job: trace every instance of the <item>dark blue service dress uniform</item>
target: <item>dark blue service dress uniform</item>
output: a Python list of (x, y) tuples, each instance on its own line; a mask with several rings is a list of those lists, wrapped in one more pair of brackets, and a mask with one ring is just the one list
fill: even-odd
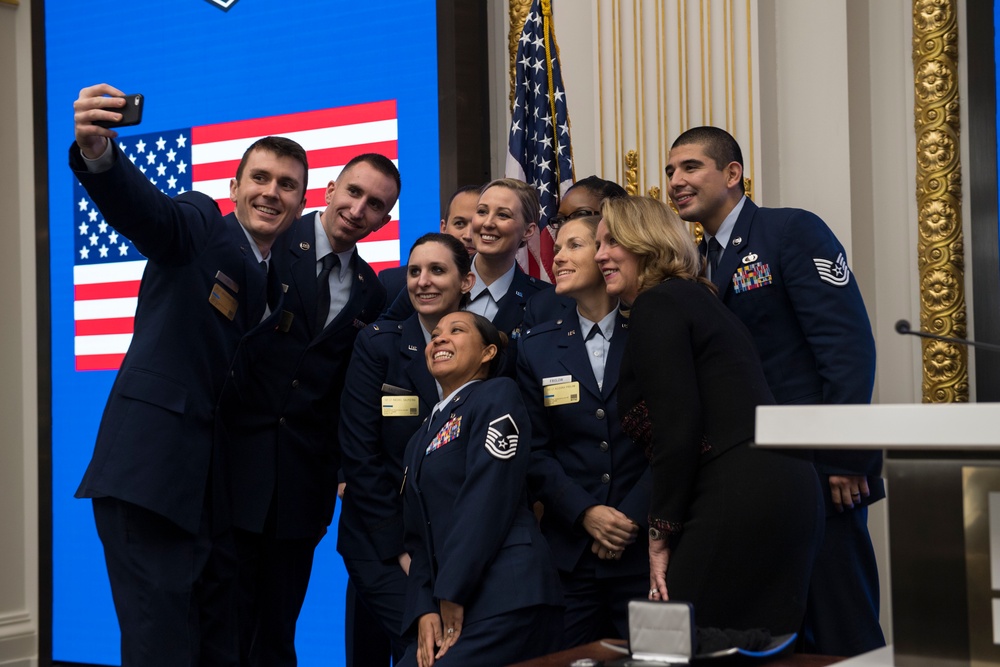
[[(869, 404), (874, 384), (875, 346), (868, 317), (856, 279), (848, 267), (846, 251), (826, 224), (814, 214), (800, 209), (762, 209), (746, 199), (713, 278), (723, 302), (738, 316), (753, 336), (770, 390), (778, 404)], [(814, 453), (826, 505), (826, 531), (814, 570), (803, 632), (807, 649), (823, 654), (851, 656), (885, 644), (879, 624), (879, 592), (877, 566), (867, 526), (867, 506), (885, 496), (881, 472), (882, 452), (822, 451)], [(832, 503), (829, 484), (830, 475), (866, 475), (871, 493), (852, 509), (837, 512)]]
[[(436, 383), (428, 370), (424, 355), (425, 341), (421, 323), (415, 313), (403, 322), (380, 320), (359, 333), (349, 368), (350, 390), (344, 393), (341, 404), (340, 440), (342, 449), (342, 475), (347, 485), (342, 503), (337, 548), (343, 558), (357, 595), (391, 640), (393, 657), (398, 661), (406, 647), (400, 635), (407, 579), (396, 558), (404, 552), (403, 503), (401, 488), (404, 477), (404, 455), (406, 443), (421, 426), (435, 404), (440, 400)], [(362, 652), (362, 647), (356, 647), (355, 656)]]
[[(525, 483), (530, 457), (531, 425), (515, 382), (506, 377), (467, 384), (409, 440), (406, 451), (405, 516), (407, 548), (412, 557), (403, 622), (403, 630), (415, 634), (421, 615), (439, 612), (439, 600), (448, 600), (464, 606), (464, 622), (459, 639), (436, 665), (502, 665), (549, 653), (558, 646), (562, 625), (562, 602), (557, 573), (528, 502)], [(402, 665), (416, 665), (416, 643), (409, 646)]]
[[(122, 664), (147, 666), (188, 664), (199, 658), (213, 664), (236, 664), (235, 599), (236, 568), (230, 529), (226, 451), (216, 419), (216, 407), (240, 340), (250, 330), (273, 327), (281, 301), (280, 283), (261, 269), (247, 236), (233, 213), (222, 217), (214, 200), (201, 193), (186, 193), (173, 199), (161, 194), (112, 141), (115, 162), (107, 172), (89, 173), (75, 143), (70, 150), (70, 165), (110, 225), (127, 237), (148, 259), (140, 287), (131, 344), (112, 387), (101, 422), (92, 459), (75, 496), (93, 499), (97, 530), (102, 541), (122, 637)], [(268, 300), (272, 305), (273, 315), (261, 323)]]
[[(628, 320), (618, 313), (607, 356), (602, 388), (598, 385), (585, 344), (586, 332), (581, 330), (576, 307), (564, 311), (564, 318), (532, 327), (520, 341), (517, 378), (532, 421), (532, 459), (528, 477), (531, 495), (545, 506), (541, 526), (559, 570), (566, 599), (564, 647), (576, 646), (614, 634), (628, 638), (627, 604), (630, 599), (646, 597), (649, 583), (647, 518), (652, 474), (642, 450), (621, 430), (617, 401), (619, 368), (628, 333)], [(584, 511), (595, 505), (613, 506), (639, 525), (638, 538), (615, 560), (600, 559), (590, 550), (594, 540), (581, 525)]]
[(231, 481), (237, 541), (240, 549), (242, 594), (241, 617), (243, 652), (252, 665), (295, 665), (294, 637), (297, 619), (308, 588), (315, 549), (333, 518), (341, 453), (337, 439), (340, 401), (357, 332), (377, 317), (384, 305), (385, 293), (373, 270), (354, 250), (349, 261), (351, 279), (349, 300), (328, 324), (317, 321), (316, 212), (300, 218), (276, 241), (272, 249), (274, 268), (287, 290), (277, 326), (244, 337), (221, 406), (233, 446)]

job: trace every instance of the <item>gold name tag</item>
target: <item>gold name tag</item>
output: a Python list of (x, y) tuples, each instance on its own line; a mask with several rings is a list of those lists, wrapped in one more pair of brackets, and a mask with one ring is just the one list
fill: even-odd
[(230, 320), (233, 320), (237, 310), (238, 304), (236, 299), (218, 284), (214, 284), (209, 299), (210, 304), (222, 313), (226, 317)]
[(557, 384), (548, 386), (543, 389), (543, 401), (545, 407), (550, 407), (580, 402), (579, 382), (572, 382)]
[(384, 395), (382, 398), (382, 417), (415, 417), (419, 415), (419, 398), (416, 396), (396, 396)]

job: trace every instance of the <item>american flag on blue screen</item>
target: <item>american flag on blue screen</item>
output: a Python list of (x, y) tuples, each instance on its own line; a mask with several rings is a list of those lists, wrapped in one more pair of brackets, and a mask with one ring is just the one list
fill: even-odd
[[(298, 141), (307, 151), (309, 166), (306, 212), (324, 208), (326, 183), (336, 178), (348, 160), (361, 153), (378, 152), (398, 163), (396, 101), (379, 102), (135, 135), (117, 139), (122, 150), (163, 193), (173, 196), (193, 189), (213, 197), (224, 214), (235, 208), (229, 197), (229, 183), (246, 148), (257, 138), (270, 135), (282, 135)], [(131, 341), (139, 284), (147, 261), (128, 240), (108, 225), (79, 182), (74, 178), (74, 305), (76, 370), (117, 370)], [(397, 201), (390, 223), (358, 244), (359, 253), (376, 271), (399, 264), (399, 205)]]
[(556, 214), (561, 194), (574, 182), (574, 176), (568, 112), (548, 0), (534, 0), (518, 42), (515, 78), (515, 90), (505, 175), (530, 183), (538, 190), (541, 206), (539, 232), (529, 242), (518, 261), (532, 275), (552, 282), (551, 272), (553, 237), (547, 227), (548, 219)]

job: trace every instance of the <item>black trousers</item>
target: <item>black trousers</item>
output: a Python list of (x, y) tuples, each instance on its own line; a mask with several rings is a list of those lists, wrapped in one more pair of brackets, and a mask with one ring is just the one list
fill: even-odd
[(307, 539), (282, 539), (236, 529), (234, 533), (239, 563), (239, 627), (241, 664), (245, 667), (294, 667), (297, 663), (294, 640), (297, 622), (309, 583), (315, 550), (321, 536)]
[[(395, 665), (401, 659), (407, 643), (400, 634), (406, 591), (406, 576), (401, 567), (394, 561), (378, 561), (344, 558), (345, 564), (356, 599), (354, 610), (360, 610), (362, 617), (374, 618), (383, 634), (388, 637), (390, 651)], [(356, 643), (350, 646), (348, 667), (373, 667), (386, 662), (370, 662), (366, 659), (380, 660), (384, 650), (368, 651)], [(358, 634), (358, 619), (348, 619), (347, 624), (353, 625), (353, 636)]]
[(885, 642), (879, 623), (879, 584), (876, 559), (867, 526), (868, 510), (865, 505), (826, 516), (824, 539), (817, 556), (811, 580), (803, 632), (803, 652), (843, 656), (853, 656), (884, 646)]
[[(559, 572), (566, 604), (564, 619), (565, 625), (562, 648), (569, 648), (606, 638), (628, 639), (628, 602), (633, 599), (646, 599), (649, 586), (649, 572), (613, 577), (597, 577), (596, 566), (597, 557), (588, 550), (572, 573)], [(640, 548), (646, 551), (645, 542)]]
[(103, 545), (113, 598), (121, 632), (121, 667), (238, 666), (236, 606), (236, 557), (231, 531), (212, 536), (207, 508), (198, 534), (189, 533), (162, 516), (131, 503), (108, 497), (92, 499), (97, 531)]

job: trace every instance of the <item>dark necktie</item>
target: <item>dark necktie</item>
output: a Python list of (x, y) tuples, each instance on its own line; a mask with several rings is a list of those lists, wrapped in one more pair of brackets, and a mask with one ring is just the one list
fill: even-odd
[(325, 326), (330, 309), (331, 297), (329, 282), (330, 273), (339, 263), (339, 258), (335, 253), (331, 252), (323, 257), (321, 261), (321, 270), (317, 277), (317, 330), (322, 330)]
[(585, 340), (590, 340), (596, 336), (601, 336), (603, 339), (603, 334), (600, 328), (599, 324), (595, 323), (590, 330), (586, 336)]
[(711, 267), (711, 278), (714, 280), (722, 252), (722, 248), (716, 238), (712, 237), (708, 243), (707, 259), (710, 267)]

